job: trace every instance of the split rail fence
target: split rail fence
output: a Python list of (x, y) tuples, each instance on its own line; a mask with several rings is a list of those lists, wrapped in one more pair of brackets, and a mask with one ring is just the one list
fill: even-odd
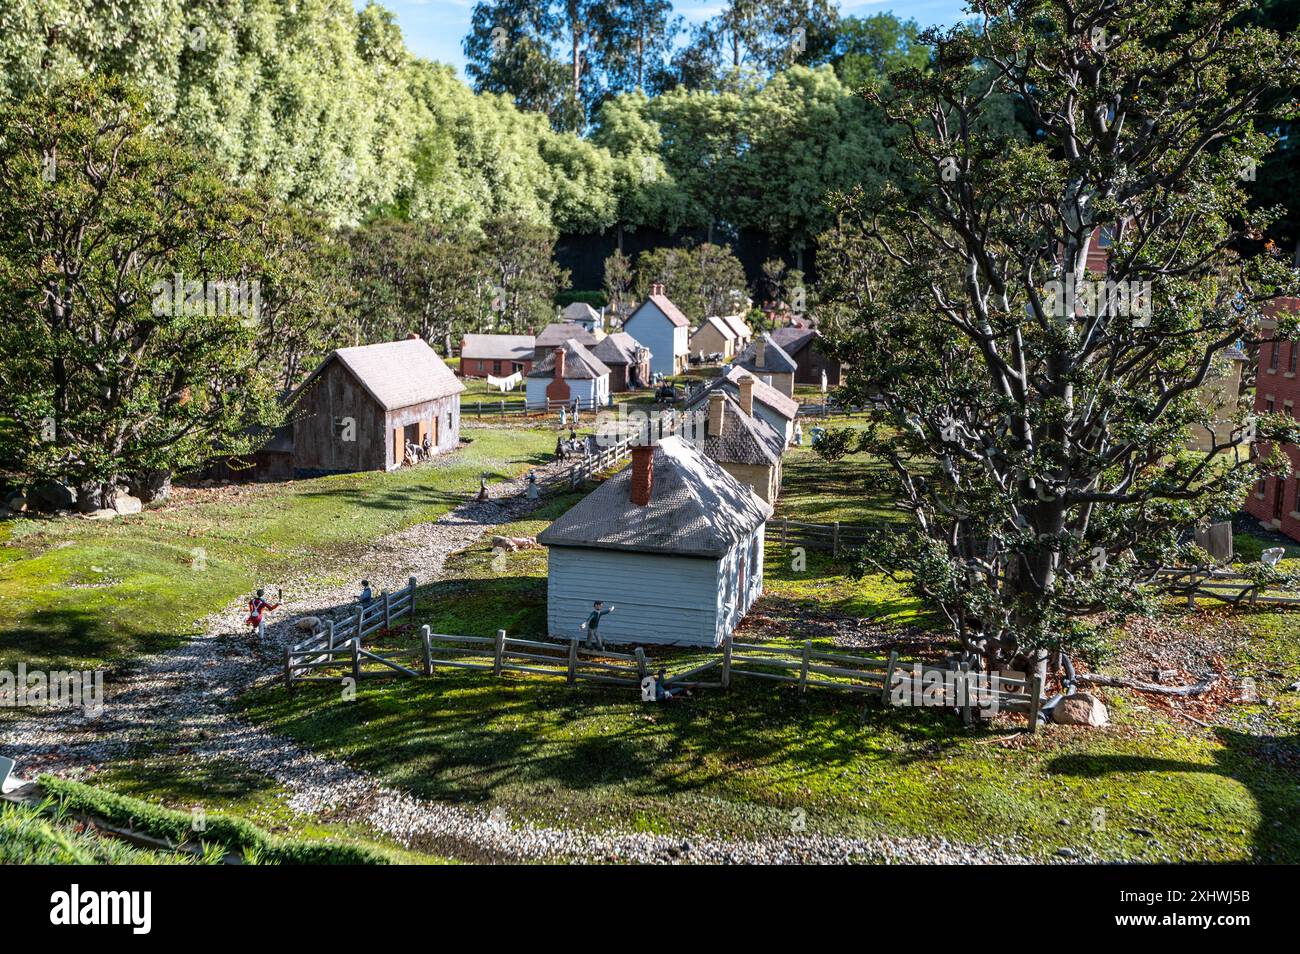
[(1188, 608), (1196, 608), (1198, 597), (1211, 599), (1237, 606), (1244, 604), (1251, 605), (1300, 606), (1300, 593), (1272, 583), (1261, 583), (1248, 574), (1226, 570), (1170, 568), (1161, 572), (1175, 594), (1185, 596)]
[(802, 546), (808, 549), (827, 550), (837, 556), (842, 548), (866, 545), (870, 540), (868, 530), (854, 526), (844, 526), (838, 521), (828, 524), (808, 523), (784, 519), (768, 521), (768, 538), (776, 537), (782, 545)]
[[(977, 712), (1012, 712), (1026, 714), (1031, 732), (1036, 729), (1043, 691), (1037, 675), (1027, 678), (1023, 673), (999, 673), (997, 681), (977, 679), (981, 675), (953, 662), (947, 666), (902, 662), (895, 651), (885, 658), (815, 650), (810, 640), (796, 647), (736, 642), (727, 636), (719, 653), (699, 664), (666, 676), (668, 687), (729, 689), (735, 680), (754, 679), (796, 685), (801, 693), (813, 689), (857, 694), (885, 705), (931, 705), (959, 712), (969, 725)], [(423, 626), (418, 646), (386, 651), (381, 655), (363, 648), (364, 636), (350, 636), (345, 645), (298, 647), (285, 652), (285, 684), (290, 688), (304, 682), (336, 682), (350, 677), (356, 685), (367, 678), (432, 676), (438, 669), (451, 668), (482, 671), (500, 677), (509, 672), (566, 680), (570, 685), (582, 681), (634, 688), (643, 686), (651, 673), (651, 662), (639, 646), (631, 653), (589, 649), (576, 638), (566, 642), (511, 638), (502, 629), (493, 637), (436, 634)]]

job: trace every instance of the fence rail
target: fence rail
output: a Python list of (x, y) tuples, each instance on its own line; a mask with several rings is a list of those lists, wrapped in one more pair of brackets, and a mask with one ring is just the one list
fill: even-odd
[(1300, 606), (1300, 593), (1273, 582), (1260, 582), (1251, 575), (1235, 571), (1203, 568), (1171, 568), (1160, 571), (1159, 576), (1166, 579), (1172, 592), (1186, 598), (1188, 608), (1196, 608), (1198, 598), (1207, 598), (1237, 606), (1245, 603), (1252, 605)]
[(781, 545), (803, 546), (808, 549), (828, 550), (837, 556), (842, 548), (865, 545), (870, 542), (869, 530), (851, 525), (845, 526), (838, 521), (826, 525), (782, 519), (769, 521), (769, 536), (774, 530)]
[(462, 400), (460, 405), (462, 418), (471, 415), (478, 419), (487, 416), (539, 416), (557, 413), (562, 408), (572, 411), (576, 404), (579, 411), (594, 412), (610, 406), (596, 403), (594, 399), (576, 399), (528, 403), (526, 399), (513, 401), (505, 399), (491, 400), (480, 400)]
[(323, 681), (337, 681), (337, 677), (325, 677), (306, 675), (316, 670), (337, 667), (345, 660), (355, 675), (362, 667), (361, 655), (368, 656), (385, 666), (391, 665), (388, 660), (375, 657), (361, 648), (366, 638), (391, 629), (404, 617), (413, 616), (416, 606), (416, 577), (410, 577), (407, 586), (393, 594), (385, 592), (365, 606), (358, 607), (354, 614), (341, 622), (331, 621), (317, 629), (303, 640), (285, 650), (285, 681), (290, 687), (296, 682)]
[[(542, 490), (548, 492), (562, 491), (574, 489), (613, 468), (629, 456), (634, 445), (645, 438), (645, 434), (626, 437), (592, 455), (583, 457), (571, 466), (539, 481)], [(673, 433), (680, 427), (679, 415), (671, 408), (657, 415), (653, 426), (656, 438)]]
[[(976, 682), (980, 675), (957, 663), (941, 666), (900, 661), (895, 651), (887, 659), (813, 649), (811, 640), (794, 647), (736, 642), (728, 635), (716, 656), (666, 677), (668, 687), (729, 689), (735, 679), (752, 679), (797, 685), (801, 693), (810, 688), (862, 695), (886, 705), (911, 704), (933, 705), (959, 712), (969, 725), (979, 710), (1006, 711), (1026, 714), (1031, 732), (1035, 731), (1042, 699), (1042, 686), (1037, 676), (1028, 677), (1020, 673), (999, 673), (996, 681)], [(353, 680), (354, 686), (367, 678), (406, 678), (432, 675), (440, 668), (488, 671), (496, 678), (511, 673), (634, 688), (646, 688), (651, 666), (640, 646), (630, 653), (585, 647), (576, 637), (566, 642), (512, 638), (500, 629), (494, 637), (434, 634), (426, 624), (420, 631), (420, 646), (379, 652), (363, 648), (362, 637), (352, 637), (345, 645), (286, 650), (285, 685)]]

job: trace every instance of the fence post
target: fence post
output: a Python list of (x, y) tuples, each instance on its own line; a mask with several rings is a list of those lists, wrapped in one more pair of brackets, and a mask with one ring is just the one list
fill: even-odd
[(840, 522), (837, 520), (833, 522), (833, 532), (832, 547), (833, 557), (838, 557), (840, 534)]
[(425, 624), (421, 630), (423, 657), (423, 671), (426, 676), (431, 676), (433, 673), (431, 643), (431, 633), (429, 625)]
[(1032, 734), (1036, 733), (1041, 702), (1042, 686), (1041, 677), (1036, 672), (1031, 681), (1031, 689), (1029, 719), (1029, 732)]
[(805, 640), (803, 648), (799, 688), (801, 693), (805, 692), (807, 682), (811, 650), (812, 645), (811, 640)]
[(890, 693), (893, 675), (896, 669), (898, 658), (898, 654), (897, 650), (892, 650), (890, 655), (881, 695), (882, 705), (887, 703), (890, 697)]
[(386, 590), (383, 595), (384, 627), (386, 632), (391, 629), (391, 596)]
[(336, 647), (335, 634), (335, 622), (331, 619), (328, 624), (328, 645), (330, 650), (334, 650)]
[(414, 618), (416, 606), (416, 577), (412, 576), (408, 578), (408, 585), (410, 593), (410, 597), (408, 605), (408, 612)]
[(496, 636), (493, 672), (494, 677), (502, 675), (503, 655), (505, 647), (506, 631), (503, 629), (498, 629)]
[(499, 401), (500, 409), (500, 413), (504, 416), (506, 410), (504, 398)]
[(732, 635), (729, 633), (724, 636), (721, 677), (721, 686), (725, 689), (729, 688), (731, 673), (732, 651)]
[(635, 654), (638, 672), (638, 683), (648, 675), (648, 668), (643, 647), (638, 646), (635, 650)]
[(351, 640), (352, 653), (352, 671), (354, 682), (354, 688), (358, 688), (361, 678), (360, 648), (361, 644), (361, 638), (359, 634)]
[(285, 683), (287, 688), (291, 691), (293, 690), (293, 685), (291, 661), (291, 648), (286, 647), (285, 652)]
[(568, 656), (567, 681), (570, 684), (574, 684), (576, 677), (576, 671), (578, 655), (578, 639), (574, 636), (570, 641)]

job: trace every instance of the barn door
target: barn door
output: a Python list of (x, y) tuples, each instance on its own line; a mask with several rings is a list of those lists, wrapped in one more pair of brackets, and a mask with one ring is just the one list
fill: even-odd
[(400, 466), (405, 456), (405, 449), (403, 437), (404, 431), (403, 427), (399, 425), (393, 428), (393, 436), (392, 440), (393, 450), (393, 462), (394, 466)]

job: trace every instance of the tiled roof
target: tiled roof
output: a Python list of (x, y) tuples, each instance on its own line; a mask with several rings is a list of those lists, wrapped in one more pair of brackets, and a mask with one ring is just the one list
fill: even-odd
[(563, 545), (683, 556), (722, 557), (769, 518), (773, 508), (689, 443), (676, 436), (664, 438), (655, 448), (652, 459), (653, 479), (650, 502), (642, 507), (631, 502), (632, 467), (625, 468), (607, 480), (538, 535), (538, 542), (548, 546)]
[(741, 315), (737, 314), (716, 316), (729, 327), (736, 336), (748, 340), (753, 337), (752, 329), (747, 324)]
[[(575, 339), (569, 339), (562, 344), (566, 354), (564, 379), (593, 379), (610, 374), (610, 369), (588, 349)], [(552, 377), (554, 373), (555, 357), (552, 350), (529, 372), (528, 377)]]
[[(798, 403), (775, 388), (759, 379), (754, 377), (753, 396), (755, 402), (769, 407), (787, 420), (794, 420), (798, 412)], [(709, 393), (718, 387), (722, 387), (735, 397), (739, 394), (739, 380), (744, 377), (753, 377), (752, 373), (742, 368), (733, 367), (725, 376), (713, 379), (708, 385), (696, 392), (686, 405), (688, 409), (693, 408), (703, 401), (707, 402)]]
[[(636, 363), (636, 351), (645, 347), (631, 335), (624, 332), (613, 332), (602, 339), (591, 351), (600, 360), (608, 365), (627, 365)], [(648, 357), (650, 349), (645, 349)]]
[(600, 314), (590, 305), (584, 302), (572, 302), (562, 310), (561, 317), (565, 323), (583, 321), (600, 322)]
[(689, 327), (690, 323), (678, 308), (663, 294), (651, 294), (625, 320), (624, 325), (637, 315), (647, 303), (653, 303), (669, 320), (675, 327)]
[(718, 435), (709, 430), (709, 403), (692, 409), (694, 419), (691, 431), (696, 446), (712, 459), (719, 462), (769, 466), (777, 465), (785, 448), (783, 438), (767, 423), (744, 412), (735, 398), (724, 392), (724, 406), (722, 430)]
[(764, 362), (762, 367), (755, 363), (756, 343), (752, 343), (736, 357), (734, 363), (756, 374), (771, 373), (793, 374), (797, 369), (797, 363), (775, 342), (769, 334), (763, 333), (761, 339), (764, 343)]
[(775, 329), (771, 333), (771, 339), (789, 355), (794, 356), (820, 334), (814, 328), (787, 326)]
[(600, 340), (600, 336), (578, 324), (570, 322), (564, 323), (554, 323), (545, 327), (535, 340), (535, 347), (540, 348), (544, 347), (553, 348), (572, 338), (587, 347), (592, 347)]

